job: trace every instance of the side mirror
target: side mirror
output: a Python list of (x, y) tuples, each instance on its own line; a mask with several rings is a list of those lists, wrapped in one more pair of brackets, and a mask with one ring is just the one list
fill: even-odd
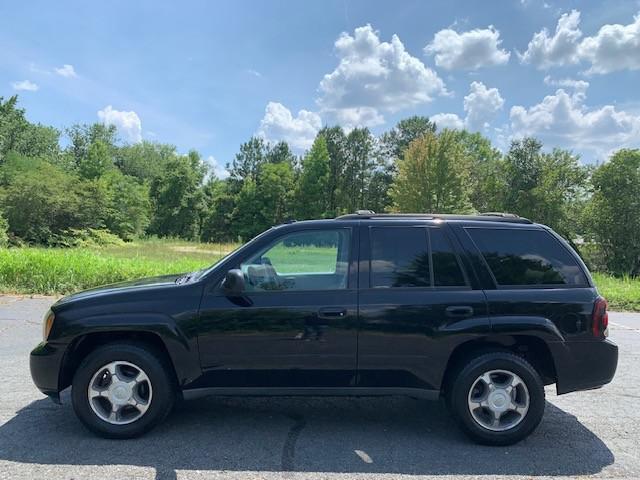
[(222, 286), (225, 293), (229, 296), (241, 296), (245, 289), (245, 285), (243, 272), (239, 269), (233, 269), (228, 271), (223, 282)]

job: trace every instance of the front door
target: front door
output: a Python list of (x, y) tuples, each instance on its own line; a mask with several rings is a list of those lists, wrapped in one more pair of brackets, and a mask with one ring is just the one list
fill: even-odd
[(206, 288), (201, 306), (199, 344), (202, 368), (205, 372), (202, 381), (206, 387), (285, 388), (308, 388), (348, 386), (353, 384), (356, 366), (357, 336), (357, 262), (352, 257), (357, 240), (357, 231), (350, 227), (293, 229), (285, 226), (283, 234), (277, 231), (230, 268), (242, 269), (246, 289), (243, 296), (227, 297), (219, 284)]

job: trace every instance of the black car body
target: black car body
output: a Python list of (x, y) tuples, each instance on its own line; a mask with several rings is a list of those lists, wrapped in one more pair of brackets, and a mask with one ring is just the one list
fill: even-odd
[[(60, 392), (71, 385), (84, 360), (99, 348), (125, 343), (144, 346), (163, 362), (169, 384), (186, 399), (205, 394), (236, 395), (371, 395), (402, 394), (435, 399), (452, 391), (472, 359), (499, 353), (527, 362), (543, 385), (555, 383), (558, 394), (599, 387), (611, 381), (617, 367), (617, 347), (606, 338), (606, 303), (598, 294), (586, 267), (570, 246), (549, 228), (515, 216), (379, 215), (364, 212), (328, 220), (294, 222), (272, 228), (206, 270), (180, 277), (175, 275), (116, 284), (71, 295), (54, 304), (46, 321), (46, 339), (31, 352), (31, 373), (37, 388), (58, 402)], [(534, 429), (537, 422), (511, 437), (504, 432), (468, 432), (484, 443), (511, 443)], [(134, 430), (121, 434), (89, 425), (94, 430), (114, 437), (140, 433)], [(523, 381), (533, 410), (533, 392), (523, 373), (516, 377)], [(506, 377), (499, 378), (504, 368), (496, 364), (495, 385), (512, 381)], [(492, 410), (482, 407), (478, 415), (491, 415)], [(463, 392), (471, 406), (472, 396)]]

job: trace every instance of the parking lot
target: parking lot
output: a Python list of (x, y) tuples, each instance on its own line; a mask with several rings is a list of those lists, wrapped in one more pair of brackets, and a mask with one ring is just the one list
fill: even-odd
[(530, 438), (513, 447), (484, 447), (473, 444), (458, 431), (442, 404), (407, 398), (207, 398), (182, 404), (161, 427), (139, 439), (124, 441), (101, 440), (86, 431), (74, 416), (67, 391), (60, 407), (42, 396), (30, 381), (27, 353), (41, 338), (41, 318), (53, 299), (0, 296), (0, 364), (2, 368), (0, 387), (0, 479), (76, 478), (145, 479), (238, 478), (391, 478), (423, 476), (437, 478), (507, 478), (511, 477), (640, 478), (640, 314), (610, 313), (611, 337), (620, 347), (620, 361), (615, 381), (601, 390), (556, 396), (553, 388), (547, 388), (547, 407), (543, 422)]

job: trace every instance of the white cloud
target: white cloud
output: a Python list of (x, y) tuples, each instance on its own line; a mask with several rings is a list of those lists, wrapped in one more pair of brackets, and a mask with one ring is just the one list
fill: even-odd
[(264, 116), (260, 123), (258, 134), (269, 141), (279, 141), (283, 140), (287, 142), (294, 148), (302, 150), (310, 148), (318, 131), (322, 126), (322, 122), (320, 117), (317, 113), (305, 110), (300, 110), (295, 118), (289, 109), (280, 103), (276, 102), (269, 102), (266, 107)]
[(214, 156), (211, 155), (206, 158), (205, 162), (210, 166), (211, 170), (218, 179), (224, 179), (228, 177), (229, 173), (224, 166), (225, 165), (220, 164)]
[(54, 68), (55, 73), (63, 77), (69, 78), (73, 78), (77, 77), (77, 75), (73, 66), (69, 64), (64, 64), (62, 67), (58, 68)]
[(356, 126), (361, 125), (368, 126), (383, 123), (383, 112), (395, 112), (431, 101), (434, 96), (447, 94), (444, 82), (434, 71), (426, 67), (423, 62), (409, 54), (397, 35), (393, 35), (390, 42), (381, 42), (378, 34), (369, 24), (355, 29), (354, 36), (343, 32), (334, 44), (340, 62), (334, 71), (325, 75), (319, 86), (320, 95), (317, 101), (321, 113), (337, 120), (348, 118)]
[(460, 130), (464, 128), (464, 120), (460, 118), (457, 114), (449, 113), (440, 113), (430, 117), (430, 120), (434, 122), (439, 129), (455, 129)]
[(464, 109), (466, 113), (465, 127), (473, 131), (478, 131), (487, 127), (489, 123), (504, 106), (504, 100), (501, 96), (497, 88), (488, 88), (481, 82), (473, 81), (470, 86), (470, 93), (464, 97)]
[(14, 82), (11, 84), (13, 88), (14, 89), (18, 91), (37, 91), (39, 88), (39, 86), (29, 80), (21, 80), (23, 81), (18, 81)]
[(640, 70), (640, 14), (635, 16), (633, 22), (627, 25), (615, 24), (606, 24), (601, 27), (595, 36), (582, 38), (582, 33), (579, 28), (580, 18), (580, 12), (575, 9), (570, 12), (562, 14), (558, 22), (554, 36), (550, 36), (546, 28), (534, 35), (524, 54), (519, 54), (520, 60), (524, 63), (530, 63), (541, 69), (547, 69), (553, 66), (562, 66), (575, 64), (579, 62), (589, 62), (591, 65), (586, 74), (604, 74), (619, 70)]
[(450, 28), (441, 30), (435, 34), (433, 41), (424, 48), (425, 54), (434, 55), (436, 65), (448, 70), (456, 69), (473, 70), (483, 67), (507, 64), (510, 57), (510, 53), (500, 48), (500, 33), (492, 25), (485, 29), (475, 29), (467, 32), (459, 33)]
[(558, 66), (570, 64), (575, 64), (579, 61), (578, 50), (579, 43), (582, 33), (578, 26), (580, 22), (580, 12), (576, 10), (572, 10), (571, 12), (562, 14), (558, 21), (555, 32), (552, 36), (546, 28), (535, 34), (529, 43), (526, 51), (522, 54), (518, 53), (521, 62), (531, 64), (541, 69), (547, 69), (553, 66)]
[(116, 126), (120, 134), (124, 136), (127, 141), (137, 143), (142, 140), (142, 131), (140, 118), (135, 111), (120, 111), (113, 109), (111, 105), (107, 105), (104, 109), (97, 112), (98, 117), (104, 124)]
[(260, 78), (263, 76), (259, 71), (252, 69), (247, 69), (246, 72), (247, 74)]
[(442, 113), (429, 117), (440, 128), (462, 129), (464, 128), (474, 131), (478, 131), (488, 128), (489, 123), (504, 106), (504, 100), (501, 96), (497, 88), (488, 88), (481, 82), (475, 81), (470, 84), (470, 91), (468, 95), (464, 97), (464, 111), (467, 113), (464, 119), (460, 118), (457, 114), (449, 113)]
[(517, 106), (511, 107), (510, 116), (512, 134), (516, 137), (535, 136), (551, 147), (561, 147), (575, 149), (603, 159), (611, 150), (631, 146), (635, 147), (640, 146), (640, 117), (624, 111), (618, 111), (613, 105), (607, 105), (600, 108), (589, 108), (584, 103), (586, 96), (584, 85), (575, 84), (575, 91), (571, 94), (560, 88), (552, 95), (547, 96), (539, 103), (528, 108)]
[(585, 38), (581, 43), (579, 49), (579, 54), (582, 59), (592, 64), (587, 73), (605, 74), (613, 71), (626, 69), (631, 70), (640, 70), (640, 14), (634, 17), (634, 22), (628, 25), (612, 24), (602, 26), (595, 36)]

